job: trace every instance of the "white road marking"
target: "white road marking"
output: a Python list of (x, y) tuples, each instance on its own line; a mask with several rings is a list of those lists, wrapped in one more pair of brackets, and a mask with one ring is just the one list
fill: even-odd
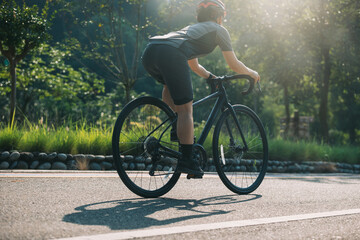
[[(55, 170), (4, 170), (0, 170), (0, 178), (119, 178), (118, 172), (111, 170), (113, 171), (92, 171), (70, 170), (59, 171)], [(207, 173), (204, 175), (208, 178), (214, 177), (218, 178), (216, 171), (211, 173)], [(129, 176), (136, 176), (136, 173), (129, 172)], [(141, 176), (144, 178), (146, 177), (150, 178), (151, 176), (145, 174)], [(182, 174), (181, 177), (186, 179), (187, 174)]]
[(95, 172), (87, 171), (56, 171), (52, 172), (48, 171), (34, 170), (36, 171), (22, 171), (16, 172), (18, 171), (10, 172), (0, 172), (0, 178), (68, 178), (82, 178), (101, 177), (105, 178), (110, 177), (119, 177), (117, 173), (118, 172), (112, 171), (103, 172), (93, 171)]
[(172, 227), (152, 229), (144, 230), (140, 230), (126, 231), (113, 233), (103, 234), (88, 236), (84, 236), (69, 238), (65, 238), (60, 240), (100, 240), (105, 239), (109, 240), (116, 239), (118, 240), (123, 239), (129, 239), (145, 237), (162, 236), (166, 235), (175, 234), (194, 232), (212, 230), (228, 228), (238, 227), (242, 227), (260, 225), (293, 221), (307, 220), (311, 219), (331, 217), (341, 216), (355, 214), (360, 214), (360, 209), (350, 209), (346, 210), (334, 211), (329, 212), (313, 213), (296, 215), (266, 218), (253, 219), (247, 220), (233, 221), (204, 224), (193, 225)]
[[(99, 171), (67, 170), (0, 170), (0, 178), (29, 178), (33, 177), (46, 178), (67, 178), (65, 177), (74, 178), (93, 178), (97, 177), (102, 178), (117, 178), (119, 177), (116, 171), (112, 170), (108, 171)], [(360, 175), (348, 174), (305, 174), (271, 173), (267, 173), (264, 179), (280, 179), (284, 178), (289, 179), (296, 179), (300, 178), (304, 179), (319, 178), (331, 178), (346, 177), (359, 178), (360, 180)], [(205, 172), (204, 178), (218, 178), (217, 172)], [(182, 174), (181, 177), (186, 179), (186, 174)], [(242, 176), (238, 176), (241, 178)]]

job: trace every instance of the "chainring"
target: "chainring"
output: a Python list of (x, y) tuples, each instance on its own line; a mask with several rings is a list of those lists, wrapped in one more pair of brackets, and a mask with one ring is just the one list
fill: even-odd
[(205, 150), (202, 145), (198, 144), (194, 144), (193, 149), (194, 158), (198, 160), (199, 164), (202, 169), (205, 169), (208, 161), (207, 155)]

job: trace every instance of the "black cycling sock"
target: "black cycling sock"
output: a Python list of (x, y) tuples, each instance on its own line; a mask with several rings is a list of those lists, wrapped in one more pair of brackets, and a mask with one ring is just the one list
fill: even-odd
[(182, 152), (182, 158), (188, 159), (192, 159), (193, 148), (193, 144), (180, 144), (181, 154)]

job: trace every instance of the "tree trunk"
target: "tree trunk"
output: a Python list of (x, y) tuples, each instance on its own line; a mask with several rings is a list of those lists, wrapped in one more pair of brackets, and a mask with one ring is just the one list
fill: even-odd
[(324, 0), (320, 0), (320, 30), (319, 28), (320, 37), (319, 41), (320, 45), (320, 56), (323, 63), (321, 65), (321, 73), (322, 71), (320, 84), (320, 105), (319, 110), (320, 132), (320, 137), (326, 144), (329, 140), (328, 129), (328, 100), (330, 80), (331, 69), (330, 56), (330, 45), (329, 40), (327, 35), (329, 32), (329, 27), (326, 23), (326, 21), (330, 21), (327, 13), (326, 12), (328, 7), (328, 3)]
[(288, 88), (287, 84), (284, 84), (284, 99), (285, 111), (286, 117), (285, 122), (285, 126), (284, 135), (287, 136), (288, 136), (290, 125), (290, 116), (289, 101), (289, 97)]
[(350, 144), (355, 145), (356, 137), (356, 133), (355, 128), (353, 123), (351, 127), (349, 130), (349, 136)]
[(330, 72), (331, 68), (330, 61), (330, 48), (328, 47), (323, 47), (322, 50), (322, 55), (324, 62), (322, 78), (322, 85), (320, 89), (320, 104), (319, 113), (320, 127), (320, 131), (321, 137), (324, 142), (328, 142), (329, 138), (328, 131), (328, 96), (330, 80)]
[(131, 100), (131, 96), (130, 95), (131, 91), (131, 87), (129, 85), (125, 85), (125, 89), (126, 103), (129, 103)]
[(16, 100), (16, 80), (17, 82), (16, 75), (16, 63), (13, 59), (11, 62), (10, 60), (10, 66), (11, 84), (11, 88), (10, 105), (10, 117), (9, 121), (12, 126), (13, 123), (13, 119), (15, 118)]
[(140, 34), (141, 16), (141, 4), (139, 3), (137, 7), (137, 21), (136, 36), (135, 47), (134, 45), (135, 50), (133, 58), (132, 67), (132, 79), (134, 79), (134, 83), (137, 79), (137, 74), (139, 59), (139, 52), (140, 38)]

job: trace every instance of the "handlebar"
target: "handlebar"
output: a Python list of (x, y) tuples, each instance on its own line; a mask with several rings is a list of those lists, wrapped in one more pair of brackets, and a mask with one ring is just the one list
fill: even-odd
[[(253, 90), (255, 82), (255, 78), (254, 80), (251, 76), (243, 74), (237, 74), (239, 75), (223, 76), (212, 79), (212, 81), (217, 82), (221, 82), (228, 81), (236, 79), (246, 79), (249, 81), (250, 85), (248, 89), (242, 92), (243, 95), (247, 95), (248, 94)], [(260, 81), (259, 83), (258, 81), (258, 85), (260, 92), (261, 90)]]

